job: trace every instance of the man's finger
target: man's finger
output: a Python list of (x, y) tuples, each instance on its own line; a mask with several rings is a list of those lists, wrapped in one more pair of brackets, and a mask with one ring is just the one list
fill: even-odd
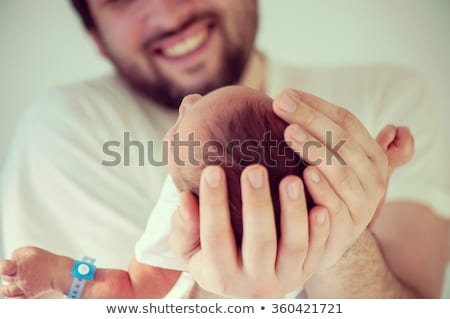
[[(288, 89), (283, 91), (274, 101), (274, 112), (279, 116), (289, 123), (298, 123), (298, 120), (306, 121), (311, 124), (315, 122), (314, 132), (316, 137), (320, 139), (320, 129), (324, 135), (327, 130), (332, 131), (336, 138), (341, 139), (352, 139), (363, 148), (368, 156), (377, 163), (383, 160), (380, 156), (381, 149), (361, 122), (350, 112), (343, 108), (331, 103), (311, 94), (292, 89)], [(341, 127), (344, 132), (336, 130), (335, 125)], [(305, 105), (312, 108), (306, 112)], [(324, 122), (324, 118), (328, 118), (331, 122)], [(351, 137), (347, 132), (351, 132)]]
[(234, 269), (238, 267), (236, 244), (231, 224), (225, 173), (219, 166), (208, 166), (203, 170), (200, 185), (200, 235), (202, 252), (219, 270), (226, 266), (229, 269)]
[(314, 273), (318, 266), (326, 247), (327, 240), (330, 232), (330, 220), (328, 212), (326, 208), (320, 206), (316, 206), (311, 209), (309, 216), (310, 237), (309, 240), (309, 249), (305, 261), (303, 265), (303, 271), (307, 277)]
[(180, 193), (180, 206), (172, 217), (171, 231), (169, 239), (171, 247), (175, 254), (185, 262), (188, 262), (193, 255), (200, 249), (200, 240), (199, 209), (197, 200), (192, 193)]
[[(350, 162), (342, 164), (328, 158), (326, 147), (309, 135), (301, 128), (296, 125), (290, 125), (285, 131), (285, 139), (290, 142), (290, 147), (300, 155), (311, 167), (319, 170), (326, 178), (335, 191), (349, 206), (356, 205), (365, 194), (368, 187), (373, 182), (371, 172), (373, 169), (373, 163), (364, 155), (360, 158), (357, 153), (349, 154), (346, 160)], [(295, 137), (297, 130), (301, 130), (305, 136), (301, 141)], [(314, 143), (315, 147), (304, 147), (309, 143)]]
[(308, 225), (308, 214), (305, 194), (302, 181), (299, 177), (289, 176), (282, 180), (279, 186), (281, 213), (280, 211), (280, 225), (281, 233), (279, 241), (276, 267), (276, 271), (279, 278), (286, 278), (293, 280), (295, 275), (299, 273), (299, 265), (302, 265), (306, 256), (308, 249), (309, 234)]
[(275, 220), (268, 178), (266, 169), (260, 165), (253, 165), (246, 168), (241, 175), (243, 227), (242, 253), (243, 265), (249, 274), (273, 273), (275, 269), (275, 262), (277, 250), (277, 240)]

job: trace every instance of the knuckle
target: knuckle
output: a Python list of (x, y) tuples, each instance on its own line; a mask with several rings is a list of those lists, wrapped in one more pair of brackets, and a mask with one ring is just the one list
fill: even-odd
[(217, 248), (223, 248), (223, 247), (225, 243), (222, 235), (217, 233), (218, 232), (206, 232), (204, 235), (204, 239), (205, 239), (202, 243), (202, 245), (205, 249), (205, 253), (207, 253), (211, 258), (212, 259), (219, 254), (220, 254), (220, 249)]
[(329, 212), (333, 215), (336, 215), (343, 211), (344, 206), (342, 202), (336, 195), (332, 190), (331, 188), (327, 188), (327, 190), (320, 194), (321, 198), (321, 205), (327, 208)]
[(355, 189), (356, 183), (355, 184), (355, 179), (353, 175), (350, 171), (349, 169), (344, 169), (343, 173), (342, 174), (339, 178), (339, 180), (338, 184), (347, 189)]
[(262, 209), (263, 210), (273, 209), (272, 200), (269, 198), (260, 198), (262, 199), (251, 198), (248, 203), (248, 204), (247, 206), (246, 204), (244, 209), (248, 209), (251, 212), (259, 213)]
[(256, 256), (266, 256), (271, 255), (274, 250), (276, 249), (277, 243), (275, 239), (269, 234), (265, 234), (267, 235), (261, 237), (258, 242), (258, 243), (254, 245), (255, 247), (254, 251)]
[(301, 119), (302, 123), (306, 126), (311, 126), (315, 121), (317, 117), (317, 116), (314, 110), (308, 107), (304, 107), (302, 108)]
[(40, 249), (39, 249), (35, 247), (28, 246), (26, 247), (22, 247), (15, 250), (14, 250), (12, 255), (13, 257), (13, 259), (18, 259), (25, 256), (33, 256), (37, 254)]
[(18, 287), (14, 285), (10, 285), (8, 288), (8, 293), (12, 296), (14, 296), (18, 294), (19, 293), (19, 289)]
[(308, 250), (308, 244), (302, 241), (301, 242), (297, 241), (287, 241), (289, 242), (285, 242), (285, 245), (283, 249), (285, 253), (289, 256), (304, 256), (306, 255)]
[(380, 176), (380, 175), (375, 178), (373, 183), (374, 187), (374, 193), (377, 197), (381, 197), (384, 195), (386, 188), (386, 179), (384, 176)]
[(388, 168), (389, 162), (389, 160), (387, 154), (383, 151), (378, 152), (380, 153), (379, 158), (378, 157), (380, 167), (383, 172), (386, 172)]
[(18, 281), (17, 282), (18, 287), (20, 287), (21, 291), (23, 291), (24, 294), (30, 297), (36, 296), (35, 295), (33, 291), (33, 288), (30, 282), (26, 279), (22, 279)]
[(375, 170), (380, 173), (379, 174), (387, 176), (387, 173), (389, 165), (389, 159), (387, 154), (377, 143), (376, 145), (376, 151), (371, 154), (369, 154), (369, 158), (373, 163), (374, 166), (375, 164)]
[(236, 285), (233, 280), (230, 280), (230, 278), (222, 276), (217, 275), (213, 275), (213, 277), (209, 278), (208, 283), (210, 284), (207, 284), (203, 283), (203, 280), (198, 282), (199, 286), (203, 289), (207, 291), (210, 291), (215, 294), (221, 296), (226, 296), (224, 297), (236, 295), (235, 294), (235, 289)]
[(332, 215), (336, 216), (338, 215), (342, 215), (347, 209), (346, 205), (340, 200), (335, 200), (334, 202), (329, 209), (330, 210)]
[(222, 279), (218, 281), (217, 286), (218, 294), (224, 296), (230, 296), (234, 295), (234, 285), (230, 283), (233, 281), (227, 280)]
[(343, 127), (351, 127), (354, 125), (355, 119), (355, 118), (352, 113), (345, 109), (346, 108), (338, 107), (336, 113), (337, 111), (337, 122)]

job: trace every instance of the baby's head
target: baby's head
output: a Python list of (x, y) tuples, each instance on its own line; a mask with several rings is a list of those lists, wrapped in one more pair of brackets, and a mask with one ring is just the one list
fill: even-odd
[[(166, 139), (175, 142), (171, 148), (169, 164), (169, 171), (172, 176), (177, 187), (181, 191), (190, 191), (198, 196), (201, 171), (208, 165), (219, 165), (224, 168), (227, 179), (228, 192), (232, 223), (238, 245), (240, 245), (242, 237), (242, 210), (240, 180), (240, 176), (244, 168), (253, 164), (261, 164), (267, 168), (278, 233), (279, 235), (279, 183), (285, 176), (292, 175), (302, 176), (305, 165), (298, 155), (292, 151), (284, 140), (284, 130), (287, 126), (286, 122), (277, 117), (272, 110), (272, 99), (260, 92), (252, 89), (236, 86), (232, 86), (216, 90), (203, 97), (198, 96), (190, 97), (182, 103), (180, 118), (173, 128), (167, 133)], [(308, 211), (311, 207), (312, 201), (307, 193)]]

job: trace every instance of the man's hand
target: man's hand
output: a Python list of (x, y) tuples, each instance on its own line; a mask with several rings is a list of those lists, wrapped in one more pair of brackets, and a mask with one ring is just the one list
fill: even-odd
[(237, 249), (230, 220), (225, 174), (221, 168), (213, 166), (207, 167), (203, 172), (200, 185), (200, 205), (191, 193), (182, 193), (182, 205), (178, 212), (173, 216), (170, 243), (177, 256), (185, 262), (189, 271), (201, 287), (213, 293), (223, 296), (254, 298), (280, 297), (302, 285), (312, 275), (321, 259), (329, 233), (330, 221), (328, 212), (324, 207), (316, 206), (308, 215), (302, 182), (300, 178), (292, 176), (285, 178), (280, 184), (281, 216), (281, 238), (277, 241), (274, 216), (266, 171), (264, 167), (258, 165), (247, 167), (242, 174), (241, 180), (243, 207), (243, 239), (241, 249)]
[[(195, 198), (190, 194), (182, 194), (182, 207), (173, 218), (171, 241), (174, 251), (187, 265), (188, 269), (203, 288), (219, 295), (247, 297), (263, 297), (280, 296), (306, 281), (312, 274), (332, 268), (353, 245), (367, 227), (384, 195), (390, 171), (410, 157), (409, 151), (401, 145), (396, 137), (408, 132), (404, 129), (399, 130), (385, 129), (375, 141), (360, 122), (348, 111), (311, 95), (288, 89), (274, 101), (274, 111), (291, 125), (286, 130), (285, 139), (292, 142), (291, 147), (310, 163), (316, 163), (305, 170), (303, 180), (317, 206), (311, 211), (308, 219), (303, 196), (303, 185), (300, 179), (295, 179), (300, 183), (302, 196), (297, 202), (287, 201), (291, 175), (280, 184), (281, 200), (281, 238), (277, 243), (270, 193), (266, 191), (256, 191), (248, 182), (251, 167), (243, 171), (242, 187), (244, 238), (241, 252), (236, 249), (230, 225), (226, 188), (223, 173), (215, 168), (209, 168), (205, 170), (200, 189), (200, 208)], [(215, 175), (215, 186), (211, 187), (204, 181)], [(392, 159), (401, 159), (399, 163), (387, 163)], [(385, 267), (383, 260), (377, 258), (381, 268)], [(327, 221), (321, 224), (321, 214)]]
[(285, 90), (274, 100), (274, 110), (277, 115), (290, 124), (285, 132), (285, 139), (291, 142), (291, 147), (305, 160), (312, 165), (304, 170), (304, 182), (315, 203), (327, 208), (330, 213), (331, 223), (331, 230), (323, 258), (320, 264), (320, 269), (331, 268), (354, 243), (370, 222), (386, 190), (388, 171), (388, 162), (386, 154), (357, 118), (348, 111), (310, 94), (294, 90)]
[(11, 260), (5, 260), (0, 262), (0, 274), (6, 283), (0, 286), (0, 295), (10, 298), (37, 298), (56, 289), (54, 285), (56, 275), (61, 268), (58, 267), (60, 261), (60, 257), (49, 252), (35, 247), (27, 247), (18, 249), (14, 252)]

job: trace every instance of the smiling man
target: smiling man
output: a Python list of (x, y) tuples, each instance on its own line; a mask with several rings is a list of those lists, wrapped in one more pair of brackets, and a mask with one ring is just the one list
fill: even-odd
[(229, 3), (221, 1), (122, 1), (103, 1), (73, 1), (80, 10), (92, 13), (92, 23), (88, 24), (92, 35), (100, 50), (115, 66), (119, 74), (138, 90), (143, 92), (155, 101), (176, 109), (185, 95), (194, 92), (205, 94), (215, 88), (240, 81), (243, 70), (253, 50), (253, 44), (257, 27), (256, 1), (233, 2)]
[[(264, 187), (243, 189), (245, 242), (242, 251), (237, 252), (227, 223), (217, 223), (228, 218), (225, 182), (219, 170), (207, 169), (202, 183), (204, 195), (199, 203), (189, 194), (182, 194), (182, 209), (174, 217), (172, 236), (173, 249), (199, 283), (208, 290), (225, 296), (280, 296), (303, 283), (310, 297), (434, 297), (439, 296), (448, 252), (449, 212), (447, 147), (441, 130), (435, 123), (432, 103), (424, 83), (408, 70), (378, 67), (352, 67), (333, 69), (313, 69), (279, 65), (265, 58), (254, 46), (258, 17), (256, 0), (71, 0), (100, 53), (115, 65), (116, 74), (58, 89), (36, 101), (22, 121), (3, 172), (0, 202), (4, 228), (4, 245), (9, 256), (16, 247), (35, 245), (59, 254), (78, 258), (86, 254), (96, 258), (100, 267), (126, 269), (131, 258), (131, 268), (145, 264), (145, 255), (133, 253), (132, 248), (141, 235), (149, 213), (157, 201), (166, 173), (163, 167), (138, 166), (141, 149), (137, 145), (130, 155), (130, 166), (102, 167), (105, 156), (102, 152), (104, 142), (121, 140), (125, 131), (136, 141), (159, 143), (178, 117), (177, 109), (184, 95), (195, 93), (204, 94), (218, 87), (237, 83), (260, 90), (273, 97), (289, 86), (316, 94), (286, 90), (276, 98), (273, 106), (275, 113), (290, 124), (285, 134), (299, 153), (308, 139), (325, 147), (324, 135), (327, 130), (348, 141), (338, 154), (350, 165), (322, 165), (304, 178), (306, 187), (318, 185), (322, 201), (316, 209), (318, 218), (310, 220), (309, 231), (324, 231), (324, 225), (330, 225), (327, 243), (315, 257), (318, 267), (309, 270), (313, 275), (307, 282), (300, 272), (301, 256), (311, 248), (306, 235), (300, 232), (296, 213), (301, 207), (294, 203), (283, 211), (286, 219), (279, 243), (273, 236), (275, 225), (270, 222), (271, 200)], [(372, 136), (388, 123), (410, 127), (416, 143), (416, 156), (393, 176), (388, 191), (386, 183), (386, 159)], [(142, 296), (163, 296), (179, 276), (179, 272), (165, 271), (163, 262), (156, 264), (157, 254), (142, 277), (126, 279), (145, 284), (150, 277), (159, 292)], [(386, 192), (386, 203), (376, 223), (369, 229), (369, 223)], [(263, 171), (244, 171), (244, 176), (256, 173), (259, 186), (264, 186)], [(168, 238), (163, 237), (161, 253), (166, 251)], [(162, 150), (154, 148), (155, 158), (163, 156)], [(253, 219), (256, 211), (266, 218)]]

